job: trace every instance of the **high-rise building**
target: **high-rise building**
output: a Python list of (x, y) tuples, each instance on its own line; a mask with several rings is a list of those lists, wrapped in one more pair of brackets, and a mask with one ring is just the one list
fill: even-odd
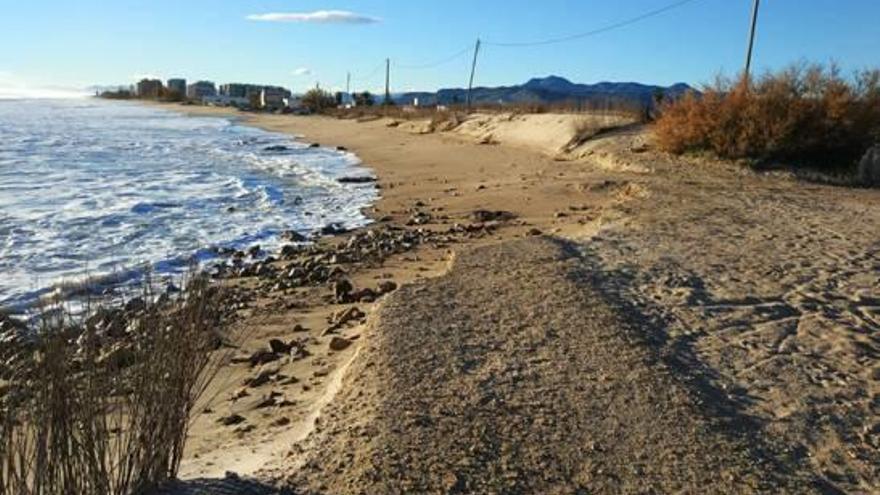
[(187, 90), (187, 83), (186, 79), (177, 78), (167, 80), (167, 89), (170, 96), (177, 96), (182, 97), (186, 96)]
[(144, 79), (136, 84), (136, 93), (139, 98), (152, 99), (158, 99), (162, 94), (164, 88), (162, 83), (160, 80)]
[(186, 96), (191, 99), (200, 100), (206, 97), (212, 97), (217, 95), (215, 84), (209, 81), (199, 81), (189, 85), (187, 88)]

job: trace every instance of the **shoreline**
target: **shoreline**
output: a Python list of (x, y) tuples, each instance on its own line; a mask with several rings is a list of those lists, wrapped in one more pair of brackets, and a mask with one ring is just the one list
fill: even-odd
[(557, 116), (472, 116), (461, 129), (427, 133), (424, 122), (241, 114), (223, 109), (160, 105), (178, 113), (240, 119), (236, 123), (352, 151), (376, 175), (380, 196), (367, 211), (372, 224), (287, 251), (272, 262), (259, 262), (220, 281), (235, 294), (234, 355), (215, 380), (194, 416), (181, 473), (183, 479), (231, 480), (240, 476), (305, 493), (480, 491), (556, 492), (701, 488), (736, 489), (796, 493), (812, 490), (864, 491), (879, 483), (880, 381), (880, 346), (873, 337), (880, 329), (880, 191), (841, 188), (751, 172), (731, 164), (673, 157), (654, 151), (644, 128), (604, 135), (562, 152), (557, 145), (570, 122)]
[[(438, 359), (424, 331), (440, 331), (447, 310), (437, 311), (438, 298), (424, 295), (467, 275), (449, 272), (460, 254), (504, 252), (526, 237), (569, 239), (582, 251), (578, 263), (588, 265), (592, 287), (618, 317), (657, 339), (629, 342), (626, 352), (648, 352), (661, 356), (685, 394), (702, 397), (681, 420), (715, 424), (729, 416), (734, 419), (734, 434), (749, 438), (771, 457), (749, 461), (779, 463), (779, 475), (758, 482), (800, 493), (807, 485), (859, 491), (880, 481), (871, 467), (879, 462), (871, 433), (854, 438), (833, 426), (847, 421), (870, 433), (880, 420), (869, 404), (880, 395), (880, 366), (866, 364), (860, 348), (880, 349), (862, 339), (863, 332), (880, 331), (880, 314), (867, 308), (880, 296), (880, 240), (870, 233), (880, 231), (880, 194), (877, 190), (851, 189), (800, 181), (785, 174), (759, 174), (727, 162), (674, 157), (653, 151), (642, 130), (602, 136), (562, 155), (552, 147), (531, 145), (518, 134), (540, 120), (519, 116), (512, 131), (503, 117), (474, 116), (468, 128), (449, 132), (425, 132), (420, 122), (357, 122), (329, 118), (256, 115), (244, 122), (274, 131), (304, 135), (307, 140), (348, 147), (376, 172), (383, 194), (373, 213), (401, 226), (425, 218), (424, 228), (471, 222), (473, 211), (508, 210), (516, 217), (486, 236), (402, 256), (395, 279), (407, 292), (365, 311), (369, 316), (343, 334), (361, 351), (337, 398), (330, 400), (316, 437), (283, 449), (260, 474), (285, 486), (381, 492), (409, 487), (477, 486), (481, 477), (451, 466), (452, 473), (431, 480), (424, 472), (397, 471), (389, 461), (369, 469), (360, 456), (333, 468), (352, 452), (386, 452), (428, 460), (431, 444), (411, 451), (409, 446), (430, 438), (383, 420), (405, 400), (417, 399), (422, 382), (408, 370)], [(519, 284), (503, 279), (516, 257), (499, 256), (481, 282), (461, 282), (460, 291), (478, 290), (479, 284), (508, 297), (528, 297)], [(470, 391), (458, 379), (444, 383), (451, 395), (410, 412), (430, 424), (445, 420), (437, 408), (451, 408)], [(622, 408), (623, 422), (650, 432), (650, 419), (626, 416), (637, 410), (659, 415), (664, 407), (650, 395), (630, 399), (638, 409)], [(468, 315), (466, 321), (478, 321), (488, 314), (462, 300), (456, 308)], [(368, 426), (376, 443), (348, 433), (352, 424)], [(454, 353), (439, 358), (438, 370), (453, 366), (462, 358)], [(605, 455), (596, 450), (580, 454), (602, 464)], [(501, 410), (497, 420), (487, 419), (486, 428), (504, 428)], [(456, 340), (472, 335), (466, 325), (449, 336)], [(853, 301), (847, 310), (825, 311), (842, 300)], [(583, 398), (590, 408), (606, 399), (603, 395)], [(370, 363), (395, 363), (377, 375)], [(806, 457), (788, 457), (795, 445), (806, 450)], [(542, 303), (566, 312), (565, 306), (552, 298)], [(529, 472), (527, 457), (511, 460)], [(509, 311), (501, 307), (487, 312), (500, 318)], [(371, 420), (362, 410), (387, 411)], [(367, 278), (384, 275), (380, 268), (367, 271)], [(387, 320), (388, 305), (395, 307), (395, 321)], [(386, 380), (409, 386), (388, 390)], [(636, 483), (632, 473), (622, 472), (615, 475)], [(659, 446), (654, 458), (672, 455)], [(631, 462), (633, 452), (623, 451), (621, 459)], [(570, 446), (549, 444), (552, 453)], [(693, 442), (712, 442), (705, 434)], [(306, 462), (307, 472), (294, 468)]]
[[(338, 266), (358, 292), (389, 280), (399, 287), (444, 274), (458, 250), (546, 233), (586, 233), (596, 230), (602, 210), (615, 199), (616, 187), (593, 192), (569, 187), (570, 176), (558, 175), (559, 161), (537, 151), (511, 147), (482, 145), (469, 138), (412, 133), (389, 128), (385, 121), (362, 123), (311, 116), (242, 115), (224, 109), (159, 105), (172, 111), (197, 116), (235, 117), (238, 123), (288, 135), (307, 143), (317, 143), (330, 148), (341, 146), (358, 156), (363, 166), (373, 170), (381, 193), (376, 203), (365, 212), (375, 223), (348, 233), (321, 239), (315, 247), (332, 258), (351, 239), (376, 234), (395, 243), (395, 232), (424, 232), (422, 240), (400, 252), (374, 261), (339, 262)], [(227, 470), (250, 476), (288, 454), (294, 439), (291, 432), (309, 430), (309, 423), (324, 416), (323, 406), (332, 403), (338, 387), (331, 384), (348, 380), (335, 372), (346, 367), (352, 355), (370, 343), (366, 330), (369, 319), (385, 297), (344, 304), (331, 300), (334, 284), (285, 290), (283, 300), (295, 299), (297, 303), (283, 303), (249, 284), (258, 300), (267, 299), (267, 306), (245, 317), (245, 326), (267, 327), (253, 332), (241, 345), (241, 359), (260, 350), (272, 338), (290, 339), (289, 327), (299, 325), (309, 330), (300, 334), (313, 358), (298, 359), (281, 366), (280, 375), (296, 377), (299, 385), (275, 386), (271, 394), (302, 396), (292, 414), (287, 407), (278, 411), (291, 421), (283, 429), (273, 425), (272, 417), (247, 407), (248, 397), (264, 397), (234, 384), (247, 381), (252, 370), (231, 368), (216, 392), (220, 400), (209, 405), (213, 413), (197, 420), (189, 455), (182, 472), (183, 477), (219, 477)], [(246, 425), (229, 429), (215, 426), (218, 411), (248, 417)], [(338, 314), (354, 308), (367, 315), (331, 332)], [(337, 336), (347, 342), (343, 351), (326, 350)], [(591, 176), (595, 173), (581, 166), (577, 175)], [(361, 125), (369, 128), (368, 132), (358, 132)], [(270, 324), (255, 323), (268, 319)]]

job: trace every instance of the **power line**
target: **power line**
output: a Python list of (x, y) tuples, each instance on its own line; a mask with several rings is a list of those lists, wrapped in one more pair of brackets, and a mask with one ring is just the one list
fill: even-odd
[(453, 61), (472, 51), (472, 47), (466, 46), (461, 50), (447, 57), (431, 63), (420, 65), (397, 65), (397, 69), (417, 70), (433, 68)]
[(563, 37), (531, 42), (485, 42), (483, 44), (501, 47), (523, 47), (547, 45), (561, 43), (589, 37), (610, 31), (636, 23), (641, 21), (667, 12), (693, 2), (697, 0), (680, 0), (666, 6), (607, 26), (582, 33)]

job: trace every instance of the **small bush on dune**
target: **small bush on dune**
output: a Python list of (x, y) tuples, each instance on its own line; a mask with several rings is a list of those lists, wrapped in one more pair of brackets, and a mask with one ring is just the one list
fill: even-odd
[(36, 325), (17, 329), (4, 328), (3, 360), (0, 364), (0, 383), (7, 383), (0, 393), (0, 494), (21, 495), (125, 495), (145, 492), (177, 476), (192, 412), (220, 362), (211, 352), (218, 344), (217, 329), (221, 322), (218, 292), (201, 279), (189, 282), (186, 294), (176, 301), (153, 304), (141, 302), (152, 298), (138, 298), (131, 311), (105, 310), (88, 317), (74, 317), (62, 312), (44, 312)]
[(665, 103), (655, 128), (656, 140), (661, 149), (671, 152), (710, 151), (723, 158), (747, 158), (761, 160), (780, 160), (825, 168), (850, 168), (869, 147), (880, 139), (880, 71), (864, 71), (849, 79), (843, 78), (835, 67), (812, 65), (793, 67), (778, 73), (767, 74), (752, 82), (734, 82), (720, 78), (700, 95), (689, 94), (677, 101)]

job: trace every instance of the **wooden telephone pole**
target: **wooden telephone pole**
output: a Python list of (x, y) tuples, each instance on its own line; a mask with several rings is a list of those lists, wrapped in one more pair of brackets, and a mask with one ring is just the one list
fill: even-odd
[(744, 75), (744, 79), (747, 83), (749, 81), (751, 66), (754, 44), (760, 1), (761, 0), (754, 0), (751, 19), (751, 24), (748, 47), (746, 57)]
[(481, 40), (478, 38), (475, 45), (474, 54), (467, 93), (466, 102), (467, 111), (470, 112), (472, 104), (472, 94), (473, 86), (475, 75), (475, 70), (477, 65), (478, 55), (480, 50), (481, 44)]
[(384, 104), (388, 105), (391, 103), (390, 84), (390, 58), (386, 58), (386, 71), (385, 94), (385, 99)]

